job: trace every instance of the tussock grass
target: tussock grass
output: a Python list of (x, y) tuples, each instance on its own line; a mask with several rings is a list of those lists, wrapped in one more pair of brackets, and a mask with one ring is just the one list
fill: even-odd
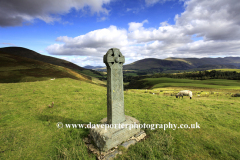
[[(82, 81), (65, 78), (51, 81), (12, 83), (0, 83), (0, 129), (1, 138), (0, 141), (0, 159), (97, 159), (94, 155), (88, 151), (84, 144), (83, 140), (89, 133), (89, 129), (69, 129), (65, 128), (59, 129), (55, 126), (58, 121), (64, 124), (79, 124), (98, 123), (98, 121), (107, 116), (106, 88), (104, 87)], [(194, 94), (202, 93), (201, 94), (209, 93), (208, 97), (194, 95), (191, 101), (187, 96), (182, 99), (178, 99), (170, 95), (183, 88), (155, 88), (152, 90), (128, 90), (124, 92), (125, 106), (125, 114), (134, 117), (139, 120), (141, 124), (179, 124), (195, 124), (197, 121), (201, 127), (197, 129), (165, 129), (145, 130), (147, 134), (147, 138), (133, 146), (130, 146), (128, 150), (123, 152), (117, 159), (240, 159), (240, 127), (236, 124), (240, 124), (240, 102), (238, 97), (232, 97), (228, 94), (229, 90), (222, 90), (194, 89)], [(51, 108), (47, 107), (54, 101), (54, 106)], [(148, 94), (150, 92), (158, 94)], [(163, 94), (168, 92), (168, 96)]]

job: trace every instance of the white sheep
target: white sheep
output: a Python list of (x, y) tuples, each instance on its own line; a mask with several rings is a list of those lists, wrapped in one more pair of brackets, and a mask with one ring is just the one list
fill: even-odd
[(183, 96), (189, 96), (191, 100), (192, 98), (192, 92), (188, 90), (183, 90), (179, 92), (176, 96), (176, 98), (180, 97), (178, 98), (182, 97), (183, 99)]
[(51, 80), (55, 80), (55, 78), (53, 79), (49, 79)]

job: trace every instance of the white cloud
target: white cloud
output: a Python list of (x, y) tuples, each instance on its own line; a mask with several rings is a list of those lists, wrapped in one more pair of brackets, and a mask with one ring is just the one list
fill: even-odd
[(163, 3), (167, 1), (175, 1), (173, 0), (145, 0), (146, 5), (148, 6), (152, 6), (156, 4), (157, 3)]
[[(127, 63), (144, 58), (148, 58), (187, 57), (194, 57), (225, 56), (239, 56), (240, 52), (240, 3), (236, 0), (211, 0), (213, 1), (205, 0), (189, 0), (185, 2), (185, 11), (179, 15), (174, 16), (176, 24), (171, 25), (166, 22), (159, 22), (159, 28), (145, 28), (144, 25), (149, 20), (145, 20), (141, 22), (130, 22), (128, 30), (124, 29), (120, 29), (115, 26), (111, 26), (107, 28), (96, 30), (74, 38), (68, 37), (58, 37), (57, 41), (63, 42), (63, 44), (54, 44), (48, 47), (47, 50), (50, 54), (69, 55), (77, 55), (94, 57), (98, 57), (99, 60), (95, 59), (96, 61), (91, 65), (102, 65), (102, 56), (106, 53), (108, 49), (115, 47), (120, 49), (124, 56), (128, 59)], [(193, 36), (202, 37), (201, 40), (195, 41), (191, 40)]]
[(127, 25), (129, 25), (129, 29), (127, 30), (131, 31), (138, 30), (136, 29), (142, 28), (142, 27), (144, 23), (148, 23), (148, 20), (145, 20), (141, 23), (131, 22)]
[(56, 40), (60, 42), (64, 42), (64, 44), (54, 44), (50, 46), (46, 49), (50, 54), (61, 55), (78, 55), (85, 56), (89, 55), (94, 56), (102, 56), (109, 48), (118, 47), (116, 48), (121, 48), (126, 46), (130, 43), (129, 42), (127, 38), (127, 31), (124, 29), (119, 29), (115, 26), (111, 26), (108, 28), (101, 29), (93, 31), (92, 31), (84, 35), (81, 35), (77, 37), (73, 38), (65, 36), (61, 37), (58, 37)]
[(178, 51), (183, 54), (191, 53), (203, 55), (208, 57), (209, 53), (213, 56), (214, 55), (239, 55), (240, 47), (240, 40), (234, 41), (216, 41), (210, 40), (212, 41), (206, 41), (201, 40), (186, 44), (185, 45), (178, 48)]
[(191, 35), (196, 34), (204, 38), (204, 40), (236, 40), (240, 38), (240, 5), (239, 0), (210, 0), (212, 1), (204, 0), (201, 1), (197, 0), (185, 1), (186, 10), (183, 14), (175, 16), (176, 25), (184, 29), (184, 33)]
[(60, 15), (68, 13), (72, 8), (79, 10), (84, 9), (84, 7), (89, 7), (92, 14), (94, 13), (98, 13), (98, 14), (102, 13), (106, 15), (107, 15), (109, 11), (105, 8), (102, 8), (103, 4), (108, 4), (112, 0), (20, 0), (1, 0), (0, 3), (0, 26), (4, 27), (9, 26), (17, 26), (22, 24), (23, 22), (28, 21), (32, 21), (37, 18), (42, 20), (48, 23), (61, 20)]
[(133, 31), (128, 34), (129, 39), (135, 40), (139, 43), (144, 42), (154, 41), (157, 40), (162, 41), (165, 43), (184, 43), (189, 42), (191, 41), (190, 36), (184, 34), (182, 28), (172, 25), (166, 25), (166, 22), (165, 24), (161, 26), (157, 29), (153, 28), (148, 28), (146, 29), (142, 27), (137, 28), (137, 26)]

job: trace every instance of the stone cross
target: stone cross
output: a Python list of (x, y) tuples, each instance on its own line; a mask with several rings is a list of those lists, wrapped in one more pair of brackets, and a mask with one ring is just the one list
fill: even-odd
[(125, 121), (124, 104), (123, 80), (123, 75), (122, 71), (123, 63), (125, 62), (125, 58), (122, 54), (119, 49), (115, 48), (110, 48), (107, 53), (104, 55), (103, 60), (107, 67), (107, 123), (110, 124), (117, 124), (121, 123)]
[[(91, 128), (90, 131), (90, 136), (93, 141), (100, 151), (107, 151), (114, 147), (118, 146), (123, 142), (128, 141), (129, 138), (140, 134), (140, 127), (134, 126), (141, 124), (138, 120), (132, 117), (124, 115), (124, 108), (123, 75), (122, 68), (126, 58), (122, 54), (118, 48), (112, 48), (104, 55), (103, 60), (107, 67), (107, 118), (103, 118), (100, 122), (103, 124), (107, 124), (116, 126), (119, 124), (126, 127), (122, 127), (118, 126), (116, 129), (115, 127), (111, 128)], [(130, 128), (131, 125), (131, 130)]]

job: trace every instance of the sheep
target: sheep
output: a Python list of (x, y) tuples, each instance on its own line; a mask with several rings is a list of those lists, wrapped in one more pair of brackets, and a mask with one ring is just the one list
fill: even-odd
[(49, 79), (51, 80), (55, 80), (55, 78), (53, 79)]
[(176, 96), (177, 99), (179, 97), (180, 99), (181, 95), (183, 99), (183, 96), (189, 96), (191, 100), (192, 98), (192, 92), (188, 90), (183, 90), (179, 92)]

